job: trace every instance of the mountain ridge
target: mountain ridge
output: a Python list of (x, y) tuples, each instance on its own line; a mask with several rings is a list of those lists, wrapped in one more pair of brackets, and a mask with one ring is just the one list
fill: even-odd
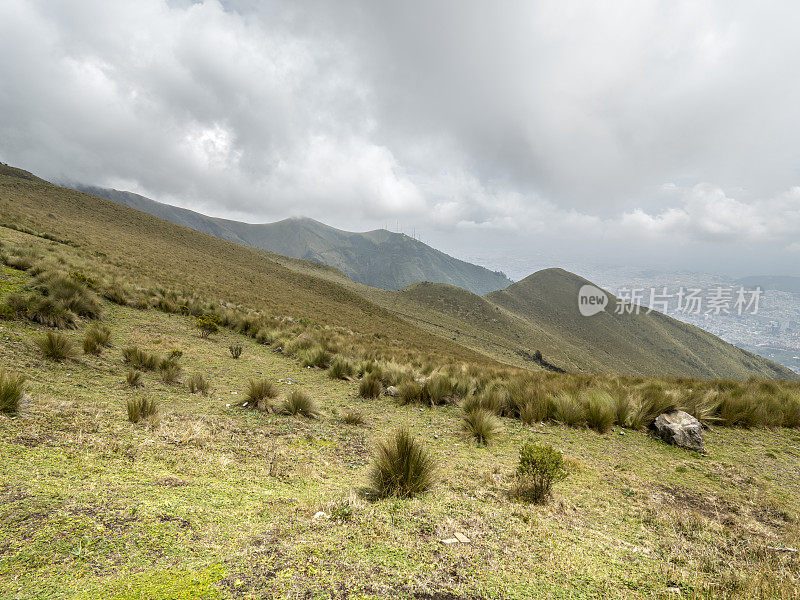
[(204, 215), (198, 212), (162, 203), (134, 193), (87, 185), (71, 185), (73, 189), (92, 194), (223, 239), (300, 259), (312, 260), (338, 269), (355, 282), (384, 289), (398, 290), (420, 280), (455, 285), (481, 295), (506, 287), (512, 283), (504, 274), (455, 258), (404, 234), (378, 229), (362, 232), (344, 231), (308, 217), (290, 217), (276, 222), (254, 224)]

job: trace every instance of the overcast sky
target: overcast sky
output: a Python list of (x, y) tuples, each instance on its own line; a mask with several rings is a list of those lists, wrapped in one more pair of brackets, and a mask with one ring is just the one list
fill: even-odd
[(354, 231), (389, 225), (420, 233), (427, 243), (495, 265), (603, 263), (748, 274), (800, 274), (800, 4), (795, 2), (675, 1), (553, 2), (419, 1), (258, 2), (70, 1), (0, 0), (0, 159), (49, 179), (116, 187), (210, 214), (259, 223), (302, 214)]

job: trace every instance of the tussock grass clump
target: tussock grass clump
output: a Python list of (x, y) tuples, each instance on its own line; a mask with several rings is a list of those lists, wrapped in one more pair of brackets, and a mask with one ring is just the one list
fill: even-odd
[(129, 386), (133, 388), (142, 387), (143, 385), (142, 378), (142, 374), (139, 370), (131, 369), (127, 372), (126, 381)]
[(122, 351), (124, 361), (137, 369), (144, 371), (151, 371), (159, 368), (164, 360), (156, 354), (148, 352), (136, 346), (127, 346)]
[(331, 353), (322, 347), (315, 347), (299, 352), (298, 355), (302, 366), (307, 367), (328, 368), (331, 362), (333, 357)]
[(243, 348), (241, 345), (230, 345), (228, 348), (232, 358), (236, 359), (240, 358), (241, 354), (242, 354)]
[(550, 496), (553, 484), (564, 480), (567, 475), (562, 453), (556, 450), (551, 446), (542, 446), (529, 442), (522, 445), (520, 452), (520, 457), (516, 475), (516, 483), (512, 494), (522, 501), (536, 503), (545, 503)]
[(153, 399), (145, 397), (131, 398), (126, 403), (128, 419), (131, 423), (139, 423), (145, 421), (149, 421), (154, 425), (159, 413), (159, 408), (157, 402)]
[(365, 419), (362, 413), (358, 411), (350, 410), (343, 415), (342, 420), (345, 424), (356, 426), (365, 424)]
[(399, 388), (399, 402), (404, 405), (419, 402), (421, 401), (421, 396), (422, 388), (416, 381), (409, 381), (402, 384)]
[(56, 332), (48, 332), (36, 339), (35, 343), (45, 357), (56, 361), (60, 361), (77, 358), (78, 352), (72, 341), (63, 334)]
[(403, 428), (386, 440), (379, 442), (369, 476), (370, 492), (380, 498), (390, 497), (409, 498), (429, 490), (435, 482), (436, 465), (434, 459), (420, 443), (412, 436), (408, 430)]
[(187, 386), (191, 394), (200, 393), (203, 395), (208, 395), (210, 384), (203, 374), (196, 373), (188, 377)]
[(293, 389), (280, 404), (278, 411), (282, 414), (297, 416), (302, 416), (311, 419), (317, 418), (320, 412), (314, 400), (306, 393), (298, 389)]
[(553, 420), (562, 424), (575, 427), (582, 425), (586, 422), (584, 407), (577, 399), (576, 397), (569, 393), (564, 391), (559, 393), (551, 399), (551, 412)]
[(382, 385), (379, 378), (371, 373), (362, 379), (359, 385), (359, 395), (364, 398), (372, 399), (377, 398), (380, 396), (382, 389)]
[(100, 355), (103, 347), (99, 344), (95, 338), (87, 334), (84, 338), (82, 346), (84, 354), (95, 355)]
[(9, 372), (4, 369), (0, 369), (0, 412), (7, 414), (14, 415), (18, 413), (24, 394), (24, 386), (26, 378), (22, 375)]
[(17, 308), (31, 321), (50, 327), (61, 329), (71, 329), (75, 327), (76, 317), (75, 313), (54, 298), (40, 296), (33, 294), (21, 300), (19, 296), (9, 300)]
[(271, 408), (271, 401), (278, 396), (279, 392), (277, 386), (268, 380), (264, 379), (251, 379), (248, 383), (248, 389), (246, 395), (248, 402), (252, 407), (262, 411), (267, 410)]
[(181, 373), (182, 369), (179, 363), (174, 359), (169, 359), (162, 361), (158, 367), (161, 375), (162, 381), (167, 384), (172, 384), (177, 381)]
[(355, 373), (355, 366), (352, 361), (338, 355), (332, 362), (327, 372), (328, 376), (332, 379), (348, 379), (353, 377)]
[(633, 412), (631, 418), (631, 426), (636, 429), (650, 426), (658, 415), (680, 407), (675, 397), (667, 394), (662, 384), (653, 382), (648, 384), (639, 391), (639, 404)]
[(502, 425), (495, 414), (484, 409), (480, 409), (466, 411), (462, 413), (462, 430), (470, 437), (476, 441), (478, 445), (488, 445), (499, 434), (502, 429)]
[(616, 419), (616, 408), (613, 398), (606, 392), (599, 390), (589, 390), (584, 393), (582, 398), (584, 418), (589, 427), (601, 433), (605, 433), (610, 430)]
[(37, 276), (33, 283), (34, 289), (43, 296), (54, 300), (70, 311), (80, 316), (92, 319), (100, 318), (102, 311), (102, 304), (97, 294), (90, 290), (86, 283), (87, 278), (74, 277), (64, 273), (45, 271)]
[(105, 347), (111, 347), (111, 331), (109, 327), (101, 324), (94, 324), (86, 331), (86, 337), (91, 337), (99, 345)]
[(420, 397), (420, 402), (428, 403), (432, 406), (436, 406), (444, 404), (449, 400), (452, 393), (452, 383), (449, 377), (442, 375), (434, 375), (425, 381), (422, 387)]
[(277, 340), (279, 336), (274, 331), (267, 329), (259, 329), (254, 337), (257, 342), (261, 344), (268, 345), (273, 345)]

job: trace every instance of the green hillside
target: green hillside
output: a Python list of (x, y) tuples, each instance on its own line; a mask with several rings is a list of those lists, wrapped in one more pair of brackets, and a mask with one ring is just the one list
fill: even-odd
[(369, 286), (396, 291), (420, 280), (450, 284), (481, 294), (504, 288), (512, 282), (504, 275), (454, 258), (406, 235), (380, 230), (358, 233), (339, 230), (309, 218), (292, 218), (270, 224), (250, 224), (205, 216), (196, 212), (160, 203), (133, 193), (90, 186), (79, 186), (79, 190), (103, 197), (172, 222), (228, 240), (291, 257), (312, 260), (339, 269), (352, 280)]

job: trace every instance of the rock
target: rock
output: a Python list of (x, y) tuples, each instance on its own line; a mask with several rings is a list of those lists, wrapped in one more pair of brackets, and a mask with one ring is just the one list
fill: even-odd
[(702, 425), (695, 417), (681, 410), (672, 410), (658, 416), (651, 426), (663, 441), (667, 443), (699, 452), (703, 452)]
[(395, 386), (388, 386), (385, 392), (387, 396), (393, 397), (397, 397), (399, 394), (399, 389)]

